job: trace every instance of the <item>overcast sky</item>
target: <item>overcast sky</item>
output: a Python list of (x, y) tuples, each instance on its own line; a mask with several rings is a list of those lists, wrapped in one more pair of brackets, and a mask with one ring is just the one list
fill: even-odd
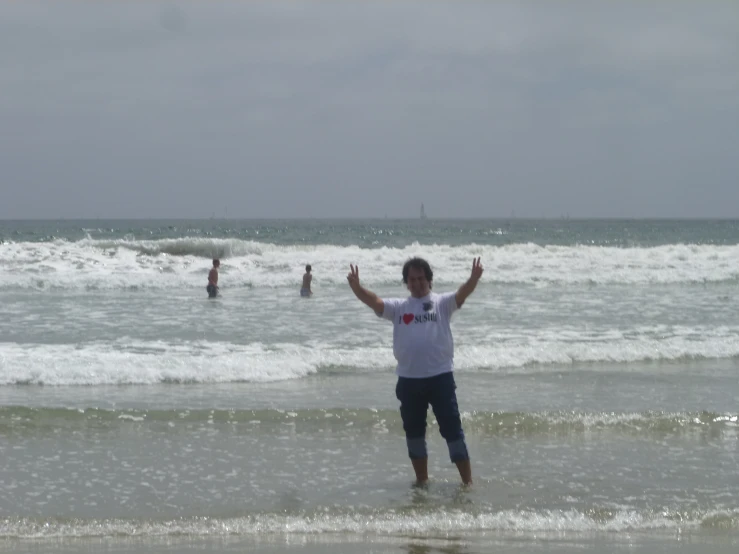
[(599, 217), (739, 217), (739, 2), (733, 0), (493, 1), (352, 1), (36, 2), (0, 2), (0, 218), (168, 217), (417, 217), (421, 201), (430, 217), (544, 216)]

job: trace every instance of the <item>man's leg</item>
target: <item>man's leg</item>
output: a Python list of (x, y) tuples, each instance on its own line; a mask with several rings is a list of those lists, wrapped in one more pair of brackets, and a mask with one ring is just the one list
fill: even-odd
[(472, 484), (472, 475), (471, 464), (469, 458), (465, 460), (459, 460), (455, 462), (459, 472), (463, 484), (468, 485)]
[(396, 396), (401, 403), (400, 410), (407, 442), (408, 454), (411, 460), (416, 477), (417, 484), (425, 484), (428, 480), (428, 459), (425, 436), (428, 402), (422, 393), (420, 380), (399, 377), (396, 389)]
[(430, 397), (432, 408), (437, 420), (442, 437), (446, 440), (451, 460), (457, 466), (462, 482), (467, 485), (472, 483), (472, 476), (471, 465), (462, 427), (455, 390), (456, 386), (452, 373), (448, 372), (435, 377)]
[(425, 485), (428, 481), (428, 456), (423, 458), (411, 458), (412, 465), (416, 476), (416, 485)]

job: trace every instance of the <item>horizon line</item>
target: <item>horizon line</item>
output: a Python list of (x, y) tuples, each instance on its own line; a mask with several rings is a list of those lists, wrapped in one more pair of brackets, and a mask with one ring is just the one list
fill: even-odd
[(53, 218), (41, 217), (19, 218), (6, 218), (0, 217), (0, 222), (21, 222), (100, 221), (267, 221), (370, 221), (384, 220), (429, 222), (434, 221), (483, 221), (487, 220), (504, 221), (592, 221), (596, 220), (609, 221), (640, 221), (651, 220), (674, 221), (734, 221), (739, 220), (739, 215), (735, 216), (512, 216), (494, 216), (428, 217), (424, 218), (405, 216), (367, 216), (357, 217), (337, 216), (325, 217), (311, 216), (289, 217), (230, 217), (224, 218), (202, 217), (104, 217), (61, 217)]

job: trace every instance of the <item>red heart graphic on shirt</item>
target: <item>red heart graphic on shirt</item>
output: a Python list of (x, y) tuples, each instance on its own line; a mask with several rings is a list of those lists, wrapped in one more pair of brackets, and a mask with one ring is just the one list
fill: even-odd
[(403, 318), (403, 322), (407, 325), (411, 323), (414, 319), (414, 314), (404, 314), (402, 320)]

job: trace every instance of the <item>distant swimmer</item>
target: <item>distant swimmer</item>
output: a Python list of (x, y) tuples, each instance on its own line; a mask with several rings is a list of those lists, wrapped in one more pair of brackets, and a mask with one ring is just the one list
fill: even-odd
[(313, 293), (311, 289), (312, 277), (311, 271), (312, 269), (310, 264), (305, 266), (305, 274), (303, 275), (302, 286), (300, 290), (300, 297), (310, 297)]
[(208, 284), (206, 288), (209, 298), (215, 298), (218, 294), (219, 289), (218, 284), (218, 276), (219, 278), (218, 270), (220, 263), (219, 259), (213, 259), (213, 267), (210, 271), (208, 277)]

